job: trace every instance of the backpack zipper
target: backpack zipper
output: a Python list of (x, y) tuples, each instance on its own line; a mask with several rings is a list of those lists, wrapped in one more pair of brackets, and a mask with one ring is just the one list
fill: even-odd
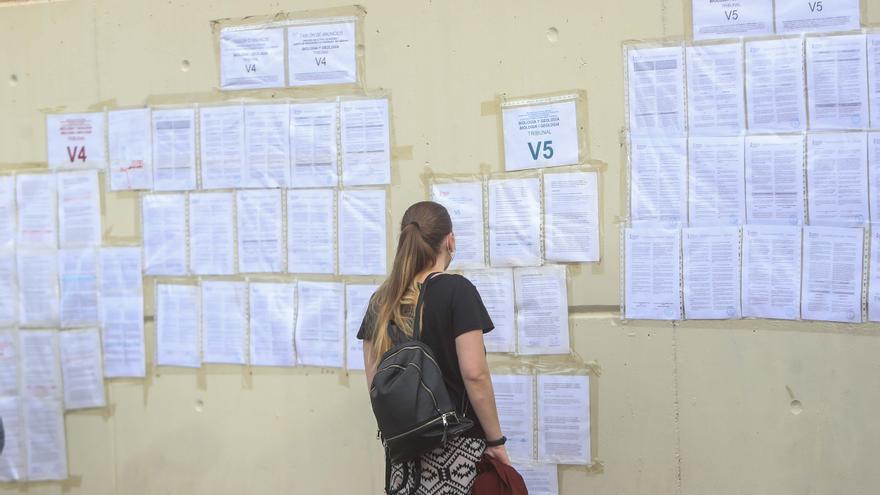
[(410, 346), (404, 347), (399, 349), (392, 354), (382, 357), (382, 361), (394, 356), (405, 350), (412, 349), (417, 349), (423, 352), (424, 356), (431, 360), (439, 369), (440, 367), (436, 360), (428, 353), (424, 352), (424, 349), (419, 346)]
[(441, 414), (441, 416), (430, 420), (409, 430), (385, 439), (385, 443), (392, 441), (396, 439), (410, 434), (420, 430), (435, 423), (442, 421), (445, 430), (448, 426), (448, 422), (447, 417), (457, 417), (455, 411)]

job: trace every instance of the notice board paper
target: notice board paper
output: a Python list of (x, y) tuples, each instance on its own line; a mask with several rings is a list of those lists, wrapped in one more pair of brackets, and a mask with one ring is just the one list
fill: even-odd
[(502, 119), (503, 125), (505, 170), (509, 171), (577, 164), (579, 160), (579, 140), (576, 101), (565, 101), (556, 103), (522, 106), (502, 106)]
[(316, 24), (305, 24), (288, 28), (289, 85), (294, 87), (320, 85), (357, 83), (356, 42), (356, 22), (352, 21)]
[(233, 28), (222, 29), (220, 35), (220, 84), (222, 90), (235, 90), (280, 87), (285, 86), (284, 41), (284, 28), (266, 28), (242, 30)]
[(629, 129), (634, 136), (651, 135), (664, 135), (683, 136), (686, 131), (684, 64), (684, 53), (680, 46), (654, 48), (631, 48), (627, 50)]
[(63, 114), (51, 114), (46, 116), (47, 142), (47, 160), (50, 169), (104, 169), (107, 164), (107, 158), (105, 152), (105, 117), (103, 112)]
[(136, 109), (118, 110), (108, 112), (108, 128), (110, 179), (110, 191), (145, 190), (152, 190), (153, 178), (153, 172), (151, 110), (146, 107)]
[(591, 461), (590, 408), (590, 376), (537, 375), (538, 445), (538, 461), (546, 463), (554, 463), (588, 465)]
[(202, 353), (202, 361), (207, 363), (246, 364), (247, 319), (247, 306), (248, 294), (246, 282), (212, 281), (202, 280), (201, 285), (201, 303), (206, 310), (201, 317)]
[(864, 232), (863, 228), (845, 228), (806, 226), (803, 231), (803, 280), (801, 300), (801, 314), (804, 319), (858, 323), (862, 321), (862, 288)]
[(743, 316), (792, 320), (799, 318), (801, 279), (801, 227), (791, 226), (747, 225), (743, 227), (742, 256), (742, 308)]
[(738, 227), (706, 227), (702, 228), (685, 228), (682, 232), (684, 313), (687, 319), (732, 319), (741, 317), (740, 284), (741, 271), (740, 252), (740, 231)]
[(335, 272), (336, 262), (336, 219), (335, 212), (336, 194), (333, 189), (287, 190), (287, 212), (288, 226), (287, 230), (288, 272), (295, 273), (316, 273), (331, 274)]
[(249, 288), (250, 322), (250, 364), (254, 366), (281, 366), (290, 367), (295, 366), (294, 337), (296, 284), (292, 283), (250, 283)]
[(487, 352), (500, 353), (516, 353), (516, 321), (513, 270), (509, 268), (498, 268), (494, 269), (476, 270), (467, 271), (465, 275), (476, 288), (486, 308), (495, 327), (491, 332), (484, 334), (484, 342)]
[(516, 326), (518, 334), (517, 345), (519, 354), (527, 355), (550, 354), (568, 354), (570, 350), (566, 276), (566, 267), (559, 265), (549, 265), (540, 267), (514, 269), (514, 279), (517, 314)]
[(298, 299), (295, 338), (298, 363), (302, 365), (340, 368), (344, 367), (344, 313), (345, 309), (344, 296), (344, 284), (335, 282), (311, 282), (301, 281), (297, 283)]
[(176, 191), (196, 189), (196, 154), (195, 131), (195, 110), (191, 108), (152, 110), (152, 124), (153, 176), (153, 187), (155, 191)]
[(492, 266), (536, 266), (542, 264), (541, 233), (541, 210), (540, 183), (539, 178), (525, 178), (523, 179), (502, 179), (489, 181), (489, 205), (488, 209), (490, 262)]
[(100, 335), (98, 328), (79, 330), (69, 330), (60, 333), (60, 349), (61, 365), (64, 387), (64, 402), (65, 410), (105, 407), (106, 403), (104, 388)]
[(455, 255), (448, 269), (456, 270), (471, 268), (479, 268), (485, 266), (485, 240), (484, 233), (485, 227), (483, 215), (483, 188), (481, 182), (463, 182), (459, 183), (432, 183), (432, 199), (445, 207), (451, 218), (456, 241)]
[(625, 318), (633, 319), (680, 320), (681, 316), (680, 268), (681, 244), (680, 231), (676, 229), (628, 228), (625, 232)]

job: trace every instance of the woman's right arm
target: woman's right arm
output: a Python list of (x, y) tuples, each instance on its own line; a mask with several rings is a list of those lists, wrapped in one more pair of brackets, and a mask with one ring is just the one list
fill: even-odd
[[(486, 439), (493, 440), (499, 439), (502, 435), (489, 368), (486, 357), (482, 330), (464, 332), (455, 339), (456, 349), (461, 373), (469, 400), (486, 435)], [(504, 445), (497, 447), (487, 447), (486, 453), (506, 464), (511, 464)]]

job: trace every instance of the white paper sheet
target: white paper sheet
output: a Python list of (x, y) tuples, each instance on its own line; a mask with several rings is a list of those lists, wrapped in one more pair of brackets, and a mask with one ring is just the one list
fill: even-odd
[[(14, 396), (20, 394), (19, 381), (19, 372), (18, 331), (14, 330), (2, 330), (0, 333), (0, 397)], [(2, 461), (0, 461), (0, 466), (2, 466)]]
[(743, 227), (742, 254), (742, 312), (745, 317), (771, 318), (793, 320), (799, 318), (801, 278), (801, 227), (791, 226), (747, 225)]
[(6, 482), (23, 480), (26, 476), (25, 453), (24, 447), (25, 439), (23, 438), (24, 430), (21, 397), (0, 397), (0, 415), (3, 419), (5, 439), (3, 453), (0, 457), (0, 481)]
[(23, 330), (18, 332), (21, 381), (21, 395), (25, 397), (61, 399), (63, 391), (60, 364), (60, 357), (58, 337), (58, 331), (52, 330)]
[(153, 179), (153, 171), (151, 110), (146, 108), (108, 111), (108, 139), (109, 143), (110, 187), (111, 191), (138, 190), (147, 190), (152, 189)]
[(62, 249), (58, 251), (58, 271), (60, 295), (60, 322), (62, 328), (89, 327), (99, 325), (98, 298), (98, 260), (97, 251), (93, 248), (79, 248), (77, 249)]
[(545, 256), (548, 261), (569, 262), (595, 262), (600, 260), (600, 245), (598, 203), (598, 174), (594, 172), (547, 173), (543, 175)]
[(375, 284), (346, 284), (346, 370), (364, 370), (363, 342), (356, 337), (368, 308), (370, 299), (379, 286)]
[(804, 165), (805, 143), (803, 135), (788, 135), (784, 136), (746, 136), (745, 153), (746, 206), (746, 217), (749, 224), (770, 224), (799, 225), (804, 223), (805, 216), (804, 197)]
[(386, 191), (381, 189), (340, 190), (338, 211), (339, 217), (339, 272), (344, 275), (384, 275), (387, 270), (386, 202)]
[(809, 1), (799, 0), (775, 0), (775, 17), (776, 33), (781, 34), (828, 31), (840, 31), (860, 28), (860, 0), (845, 0), (829, 1), (813, 0)]
[(870, 261), (867, 304), (868, 308), (868, 320), (874, 322), (880, 321), (880, 224), (872, 224), (870, 234)]
[(523, 355), (554, 354), (566, 354), (570, 353), (566, 274), (566, 267), (559, 265), (549, 265), (541, 267), (514, 269), (514, 280), (516, 304), (517, 352)]
[(799, 38), (747, 41), (745, 45), (746, 69), (746, 90), (748, 125), (750, 132), (796, 131), (806, 129), (807, 121), (804, 91), (804, 67), (803, 40)]
[(249, 105), (244, 106), (245, 120), (245, 187), (288, 187), (290, 182), (289, 104), (279, 104)]
[(186, 197), (182, 194), (150, 194), (142, 196), (142, 226), (144, 269), (146, 275), (186, 275), (188, 268), (186, 246)]
[(866, 39), (864, 34), (842, 36), (810, 37), (806, 41), (807, 81), (810, 129), (861, 129), (869, 126), (869, 108), (866, 57)]
[(735, 319), (741, 316), (740, 286), (741, 274), (740, 249), (740, 232), (738, 227), (706, 227), (702, 228), (684, 228), (682, 234), (684, 316), (688, 319)]
[(31, 250), (19, 250), (17, 254), (17, 260), (18, 300), (19, 304), (18, 311), (19, 325), (25, 327), (56, 327), (59, 323), (59, 295), (57, 250)]
[(868, 174), (869, 206), (871, 221), (877, 222), (880, 221), (880, 132), (869, 132), (867, 135), (868, 159)]
[(502, 107), (502, 119), (503, 125), (505, 170), (509, 171), (577, 164), (579, 160), (579, 140), (576, 101), (568, 101), (537, 105)]
[(64, 405), (66, 410), (104, 407), (106, 403), (104, 390), (103, 373), (100, 336), (97, 328), (63, 331), (60, 335), (60, 347), (61, 365), (64, 387)]
[(336, 136), (338, 124), (337, 112), (339, 106), (334, 102), (317, 102), (319, 103), (290, 104), (290, 150), (291, 182), (293, 188), (326, 187), (335, 187), (338, 183), (337, 161), (338, 155)]
[(684, 53), (680, 46), (655, 48), (632, 48), (627, 51), (628, 75), (628, 96), (629, 126), (632, 135), (685, 135), (685, 104)]
[(141, 252), (138, 247), (109, 247), (101, 249), (100, 257), (100, 273), (101, 319), (104, 375), (109, 378), (124, 377), (145, 377), (145, 367), (144, 319)]
[(176, 366), (196, 368), (201, 366), (199, 335), (199, 329), (201, 313), (200, 292), (198, 286), (184, 285), (156, 284), (156, 366)]
[(517, 463), (513, 465), (522, 477), (528, 490), (529, 495), (559, 495), (558, 468), (556, 464), (531, 464)]
[(290, 367), (295, 366), (294, 337), (296, 284), (292, 283), (250, 283), (249, 288), (250, 328), (250, 364), (254, 366), (281, 366)]
[(9, 175), (4, 176), (0, 176), (0, 249), (11, 248), (15, 245), (17, 227), (16, 216), (16, 200), (15, 176)]
[(867, 54), (868, 76), (869, 87), (868, 91), (870, 107), (870, 115), (871, 127), (875, 129), (880, 129), (880, 33), (869, 33), (867, 36)]
[(244, 165), (245, 148), (244, 143), (244, 110), (242, 105), (232, 105), (230, 106), (204, 107), (200, 109), (200, 127), (201, 187), (205, 189), (215, 189), (238, 188), (243, 187), (245, 178)]
[(284, 40), (284, 28), (237, 29), (227, 28), (220, 31), (220, 84), (222, 90), (232, 90), (281, 87), (285, 85)]
[(92, 170), (61, 173), (57, 174), (59, 233), (59, 239), (60, 247), (100, 246), (102, 237), (100, 198), (97, 171)]
[(189, 195), (190, 269), (192, 273), (200, 275), (216, 275), (231, 274), (235, 272), (234, 207), (234, 195), (230, 192), (219, 192), (215, 193), (195, 193)]
[(209, 363), (246, 364), (247, 321), (247, 311), (248, 291), (246, 282), (214, 281), (202, 280), (201, 285), (201, 303), (204, 309), (201, 320), (202, 350), (202, 362)]
[(867, 137), (865, 133), (810, 133), (808, 137), (807, 150), (807, 170), (809, 219), (810, 225), (853, 226), (861, 226), (869, 221), (867, 151)]
[(100, 293), (102, 298), (135, 297), (141, 297), (143, 293), (141, 273), (141, 253), (139, 247), (105, 247), (100, 250)]
[(535, 380), (533, 375), (492, 375), (492, 381), (501, 429), (507, 438), (506, 448), (512, 461), (531, 462), (535, 455), (534, 428), (535, 420), (534, 416), (535, 404)]
[(56, 178), (55, 174), (22, 174), (16, 176), (16, 202), (18, 206), (17, 239), (17, 247), (57, 247), (57, 209)]
[(313, 282), (299, 281), (297, 285), (297, 314), (295, 335), (297, 362), (301, 365), (342, 368), (344, 364), (344, 334), (345, 330), (344, 313), (345, 309), (344, 296), (344, 284), (335, 282)]
[(342, 166), (342, 182), (346, 186), (390, 184), (390, 162), (389, 110), (388, 99), (367, 99), (365, 100), (346, 100), (341, 103), (341, 139), (343, 155)]
[(687, 146), (685, 138), (638, 138), (631, 141), (631, 182), (630, 215), (634, 224), (645, 223), (663, 223), (673, 225), (684, 225), (687, 221)]
[(692, 0), (693, 30), (694, 40), (727, 38), (768, 35), (773, 33), (773, 0), (738, 0), (734, 2), (722, 2), (710, 0)]
[(742, 137), (691, 137), (688, 142), (689, 162), (689, 178), (688, 182), (689, 194), (689, 221), (692, 226), (736, 225), (745, 223), (744, 141)]
[(644, 319), (677, 320), (681, 318), (680, 265), (681, 242), (680, 231), (673, 229), (641, 228), (628, 228), (625, 232), (625, 318), (630, 319)]
[(106, 167), (107, 161), (105, 151), (105, 117), (102, 111), (92, 113), (64, 114), (54, 114), (46, 116), (47, 134), (47, 160), (50, 169), (102, 169)]
[(541, 210), (540, 183), (538, 178), (526, 178), (522, 179), (489, 180), (488, 202), (489, 240), (490, 262), (492, 266), (527, 266), (540, 265), (542, 261), (541, 236)]
[(142, 297), (102, 297), (102, 341), (104, 356), (104, 375), (108, 378), (128, 377), (143, 378), (145, 374), (144, 314)]
[(24, 398), (23, 403), (25, 430), (25, 443), (27, 474), (26, 479), (30, 481), (63, 480), (68, 477), (67, 456), (63, 408), (60, 400), (52, 399)]
[(479, 268), (485, 266), (485, 246), (483, 208), (483, 188), (481, 182), (464, 182), (460, 183), (432, 183), (432, 199), (445, 207), (451, 217), (455, 239), (455, 255), (448, 269), (456, 270), (470, 268)]
[(11, 249), (2, 249), (0, 252), (0, 327), (10, 327), (14, 326), (18, 323), (19, 293), (17, 278), (17, 264), (15, 251)]
[(295, 273), (318, 273), (331, 274), (335, 272), (336, 262), (336, 224), (334, 210), (336, 199), (334, 189), (310, 189), (306, 190), (287, 190), (287, 212), (288, 226), (287, 230), (288, 272)]
[(801, 300), (801, 316), (805, 319), (858, 323), (862, 321), (862, 286), (863, 262), (864, 228), (845, 228), (806, 226), (803, 231), (803, 278)]
[(265, 189), (261, 190), (237, 191), (238, 251), (239, 273), (272, 272), (279, 273), (283, 271), (283, 258), (284, 254), (282, 224), (282, 191), (278, 189)]
[(745, 128), (745, 108), (743, 58), (742, 44), (738, 43), (729, 44), (689, 46), (686, 50), (687, 59), (688, 111), (688, 127), (691, 135), (716, 136), (739, 135), (743, 133)]
[(514, 285), (512, 269), (506, 268), (493, 269), (475, 270), (466, 272), (465, 275), (477, 289), (495, 327), (491, 332), (484, 334), (484, 342), (487, 352), (500, 353), (516, 353), (516, 322)]
[(307, 24), (288, 28), (289, 85), (293, 87), (319, 85), (357, 83), (356, 44), (356, 22), (352, 21), (320, 24)]
[(191, 108), (152, 110), (153, 187), (154, 191), (169, 191), (192, 190), (196, 188), (195, 110)]
[(538, 461), (543, 462), (584, 465), (591, 463), (590, 400), (590, 376), (537, 375), (538, 445)]

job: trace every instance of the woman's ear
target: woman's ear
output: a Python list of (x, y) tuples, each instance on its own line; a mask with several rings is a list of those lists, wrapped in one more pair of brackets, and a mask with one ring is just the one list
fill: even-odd
[(451, 253), (455, 252), (456, 247), (454, 234), (455, 233), (451, 232), (447, 235), (446, 247), (447, 245), (447, 250)]

